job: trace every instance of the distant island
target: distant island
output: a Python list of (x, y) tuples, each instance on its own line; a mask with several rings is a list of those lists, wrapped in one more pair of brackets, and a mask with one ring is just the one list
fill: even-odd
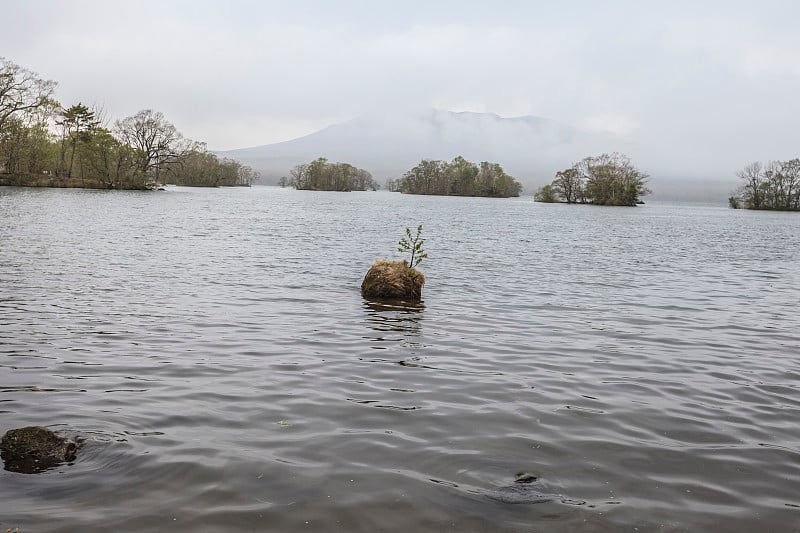
[[(472, 163), (459, 156), (451, 162), (436, 160), (423, 160), (400, 178), (387, 180), (386, 187), (389, 191), (411, 194), (428, 195), (503, 197), (519, 196), (522, 189), (521, 184), (505, 173), (499, 164), (490, 162)], [(290, 177), (283, 176), (278, 182), (281, 187), (291, 186), (300, 190), (333, 191), (353, 191), (376, 190), (380, 187), (369, 172), (347, 163), (331, 163), (323, 156), (311, 162), (295, 166), (290, 173)]]
[(788, 161), (772, 161), (763, 166), (760, 162), (751, 163), (736, 174), (745, 183), (729, 197), (729, 206), (736, 209), (742, 208), (756, 210), (800, 211), (800, 159), (796, 158)]
[(408, 194), (493, 197), (519, 197), (523, 186), (514, 178), (506, 174), (500, 164), (483, 161), (478, 165), (458, 156), (450, 163), (439, 160), (423, 160), (397, 180), (388, 180), (387, 189)]
[(558, 172), (552, 183), (539, 188), (534, 196), (535, 201), (549, 203), (587, 204), (613, 206), (635, 206), (641, 202), (640, 197), (650, 192), (645, 186), (648, 175), (633, 166), (629, 158), (622, 154), (614, 153), (584, 158), (569, 168)]
[(187, 140), (161, 113), (147, 109), (115, 122), (113, 128), (106, 128), (102, 112), (79, 103), (65, 108), (53, 98), (56, 84), (0, 56), (0, 185), (97, 188), (102, 189), (152, 189), (163, 183), (192, 186), (250, 186), (258, 176), (251, 168), (231, 159), (221, 159), (206, 150), (206, 144)]
[(282, 177), (278, 184), (283, 187), (290, 185), (299, 190), (338, 191), (346, 192), (353, 191), (378, 190), (378, 185), (368, 171), (355, 167), (348, 163), (329, 163), (326, 158), (321, 157), (311, 162), (295, 166), (290, 173), (291, 178)]

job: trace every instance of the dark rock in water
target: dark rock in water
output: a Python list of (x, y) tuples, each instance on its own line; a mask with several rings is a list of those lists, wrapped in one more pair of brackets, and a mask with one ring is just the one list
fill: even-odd
[(13, 472), (30, 474), (39, 473), (64, 463), (73, 461), (76, 457), (77, 443), (66, 438), (58, 436), (47, 428), (36, 426), (8, 430), (0, 441), (0, 454), (4, 463), (5, 470)]
[(515, 478), (515, 483), (524, 483), (522, 484), (531, 483), (538, 480), (538, 478), (532, 474), (522, 472), (524, 473), (518, 473)]
[(537, 478), (531, 474), (521, 473), (516, 476), (514, 484), (487, 491), (484, 494), (491, 499), (504, 503), (515, 504), (529, 504), (542, 503), (550, 501), (563, 499), (561, 495), (550, 492), (547, 488), (537, 481)]

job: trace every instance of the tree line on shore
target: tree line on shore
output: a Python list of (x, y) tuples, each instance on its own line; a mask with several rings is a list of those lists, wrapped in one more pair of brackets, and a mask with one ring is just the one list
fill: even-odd
[(762, 210), (800, 211), (800, 159), (795, 158), (787, 161), (772, 161), (765, 164), (758, 162), (750, 163), (736, 174), (744, 182), (729, 198), (729, 207)]
[(193, 186), (218, 186), (251, 185), (258, 176), (251, 168), (231, 159), (221, 159), (208, 151), (205, 144), (187, 139), (159, 112), (145, 109), (132, 116), (115, 121), (109, 128), (102, 111), (79, 103), (66, 107), (53, 98), (57, 84), (0, 56), (0, 184), (117, 189), (148, 189), (164, 183)]

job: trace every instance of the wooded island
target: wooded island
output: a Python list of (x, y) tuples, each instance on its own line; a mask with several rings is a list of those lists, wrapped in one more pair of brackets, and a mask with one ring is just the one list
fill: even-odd
[(311, 162), (295, 166), (290, 173), (291, 179), (282, 177), (279, 183), (282, 187), (292, 185), (295, 189), (306, 190), (339, 191), (345, 192), (354, 191), (377, 190), (378, 186), (368, 171), (353, 166), (348, 163), (329, 163), (326, 158), (321, 157)]
[(459, 156), (448, 162), (438, 160), (424, 160), (403, 174), (401, 178), (389, 181), (386, 187), (391, 190), (409, 194), (467, 196), (498, 197), (519, 197), (523, 186), (515, 179), (507, 174), (499, 164), (484, 161), (477, 165)]
[(595, 157), (586, 157), (569, 168), (558, 172), (553, 182), (540, 188), (534, 195), (536, 201), (548, 203), (562, 202), (570, 204), (585, 204), (623, 206), (634, 206), (641, 202), (640, 197), (650, 192), (645, 186), (648, 175), (633, 166), (628, 157), (617, 153), (600, 155)]

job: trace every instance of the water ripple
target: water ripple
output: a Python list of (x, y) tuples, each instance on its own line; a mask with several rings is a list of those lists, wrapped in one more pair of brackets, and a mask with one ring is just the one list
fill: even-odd
[[(0, 471), (0, 527), (42, 531), (302, 531), (531, 531), (793, 531), (800, 520), (800, 398), (800, 322), (795, 311), (800, 295), (800, 218), (792, 213), (746, 213), (713, 207), (652, 205), (629, 209), (540, 205), (525, 199), (435, 198), (376, 193), (329, 194), (255, 187), (211, 190), (174, 188), (160, 194), (0, 188), (0, 397), (2, 429), (38, 424), (84, 440), (76, 463), (34, 477)], [(428, 280), (420, 306), (364, 301), (357, 290), (367, 266), (376, 258), (392, 254), (402, 228), (423, 222), (429, 259), (422, 265)], [(564, 499), (531, 505), (506, 505), (484, 495), (511, 482), (517, 472), (532, 472)]]

